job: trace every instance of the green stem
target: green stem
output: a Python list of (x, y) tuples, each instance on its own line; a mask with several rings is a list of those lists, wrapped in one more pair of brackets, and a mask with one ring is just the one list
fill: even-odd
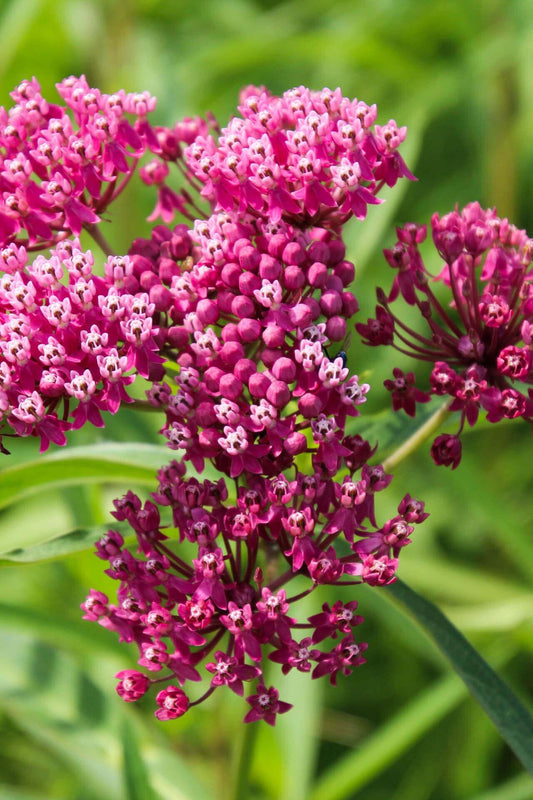
[(162, 413), (162, 408), (152, 405), (149, 401), (141, 399), (135, 399), (133, 403), (130, 404), (130, 408), (141, 411), (146, 412), (155, 412)]
[(454, 398), (450, 398), (410, 437), (395, 451), (383, 462), (383, 467), (387, 473), (396, 467), (402, 461), (410, 455), (436, 431), (449, 414), (449, 406)]
[(116, 254), (113, 249), (107, 241), (96, 224), (89, 223), (84, 226), (84, 228), (98, 245), (106, 256), (115, 256)]
[(246, 724), (241, 724), (240, 733), (240, 738), (237, 744), (235, 755), (234, 775), (233, 786), (228, 800), (248, 800), (250, 795), (249, 790), (249, 776), (252, 763), (254, 746), (259, 727), (257, 723), (248, 723)]

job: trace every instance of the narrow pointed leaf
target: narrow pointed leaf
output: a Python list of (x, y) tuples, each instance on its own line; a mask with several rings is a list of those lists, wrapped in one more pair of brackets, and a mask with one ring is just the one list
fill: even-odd
[(8, 566), (14, 563), (32, 563), (52, 559), (93, 548), (96, 541), (111, 529), (119, 531), (125, 537), (133, 531), (127, 522), (117, 522), (113, 520), (109, 523), (88, 528), (74, 530), (45, 542), (26, 548), (16, 548), (0, 555), (0, 566)]
[(533, 775), (533, 718), (526, 708), (511, 690), (475, 649), (435, 605), (415, 592), (402, 581), (398, 580), (384, 589), (409, 610), (430, 636), (464, 682), (473, 696), (491, 719), (501, 735), (528, 771)]
[(54, 486), (85, 485), (89, 482), (98, 483), (111, 482), (116, 483), (147, 484), (155, 487), (157, 470), (170, 461), (168, 449), (163, 446), (140, 444), (124, 444), (111, 443), (75, 448), (71, 448), (61, 452), (43, 456), (37, 460), (5, 469), (0, 474), (0, 508), (3, 508), (38, 490)]
[(126, 796), (131, 800), (158, 800), (159, 796), (155, 793), (150, 784), (148, 773), (147, 769), (143, 760), (135, 730), (130, 721), (125, 718), (122, 724), (122, 730), (121, 734), (123, 753), (123, 770), (124, 782), (126, 789)]
[(316, 781), (309, 800), (346, 800), (380, 774), (385, 768), (393, 763), (421, 737), (456, 706), (467, 694), (466, 689), (452, 673), (421, 692), (416, 698), (372, 734), (361, 747), (340, 759)]

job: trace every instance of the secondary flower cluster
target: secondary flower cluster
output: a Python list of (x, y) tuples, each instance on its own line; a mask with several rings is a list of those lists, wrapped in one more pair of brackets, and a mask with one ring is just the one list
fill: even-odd
[[(119, 633), (121, 641), (135, 642), (139, 650), (139, 663), (149, 674), (130, 669), (118, 673), (118, 693), (127, 701), (137, 700), (153, 685), (175, 681), (157, 693), (158, 719), (176, 719), (223, 684), (242, 696), (245, 681), (260, 680), (256, 694), (246, 698), (251, 707), (244, 721), (263, 719), (273, 725), (277, 714), (288, 710), (290, 705), (279, 700), (277, 690), (265, 687), (262, 669), (266, 655), (286, 673), (293, 669), (311, 673), (314, 679), (327, 674), (334, 685), (338, 673), (346, 675), (363, 662), (367, 644), (355, 641), (353, 629), (363, 621), (355, 612), (357, 602), (323, 604), (322, 611), (300, 623), (292, 613), (297, 601), (321, 585), (386, 584), (393, 580), (399, 552), (410, 540), (414, 525), (425, 519), (423, 504), (407, 496), (400, 503), (397, 515), (378, 528), (375, 520), (374, 495), (387, 487), (391, 479), (381, 468), (364, 465), (372, 450), (361, 438), (358, 443), (359, 460), (342, 481), (295, 471), (295, 479), (254, 477), (238, 487), (236, 496), (230, 500), (226, 483), (185, 477), (184, 462), (174, 462), (159, 472), (159, 489), (145, 505), (131, 492), (115, 503), (114, 517), (129, 524), (135, 530), (140, 557), (133, 556), (120, 533), (112, 530), (97, 543), (97, 555), (110, 563), (106, 573), (119, 582), (118, 605), (110, 605), (104, 593), (92, 591), (83, 606), (85, 617)], [(210, 687), (193, 702), (181, 686), (210, 677)], [(173, 534), (161, 524), (160, 506), (172, 509)], [(297, 577), (296, 594), (288, 597), (285, 586)]]
[(40, 436), (42, 450), (46, 450), (50, 441), (63, 446), (66, 442), (65, 431), (82, 427), (87, 421), (103, 428), (101, 410), (115, 414), (121, 403), (129, 400), (124, 388), (134, 380), (133, 371), (146, 377), (159, 368), (162, 358), (156, 355), (152, 322), (153, 308), (146, 295), (119, 292), (121, 277), (129, 267), (128, 258), (110, 257), (105, 264), (106, 278), (93, 275), (93, 257), (90, 251), (82, 252), (77, 241), (65, 241), (52, 251), (49, 259), (39, 254), (30, 265), (25, 248), (12, 244), (0, 250), (0, 267), (3, 273), (0, 279), (0, 418), (19, 436)]
[(16, 104), (8, 110), (0, 106), (0, 239), (3, 244), (12, 242), (21, 243), (33, 249), (42, 249), (51, 246), (72, 234), (78, 235), (84, 226), (98, 223), (103, 212), (128, 183), (140, 157), (149, 149), (160, 153), (159, 141), (145, 116), (155, 108), (155, 99), (147, 93), (127, 94), (123, 91), (108, 96), (90, 87), (83, 76), (66, 79), (56, 87), (66, 106), (50, 104), (42, 97), (37, 80), (23, 81), (11, 95)]
[[(484, 210), (476, 202), (442, 217), (434, 215), (432, 219), (433, 241), (445, 265), (435, 280), (444, 285), (451, 296), (448, 304), (442, 305), (440, 298), (430, 287), (430, 275), (426, 269), (418, 245), (426, 238), (426, 228), (410, 224), (398, 230), (398, 241), (394, 248), (385, 251), (386, 260), (397, 272), (389, 296), (378, 290), (377, 318), (356, 326), (366, 343), (372, 345), (387, 344), (412, 357), (433, 364), (428, 393), (416, 388), (413, 372), (405, 376), (401, 370), (394, 370), (394, 380), (385, 382), (391, 391), (395, 408), (402, 407), (414, 417), (416, 402), (426, 402), (431, 395), (450, 396), (449, 410), (461, 412), (458, 435), (442, 434), (433, 442), (432, 455), (436, 463), (457, 467), (461, 457), (460, 435), (465, 424), (474, 425), (482, 407), (486, 412), (489, 423), (521, 417), (533, 423), (533, 391), (526, 387), (533, 383), (533, 298), (531, 261), (533, 257), (533, 243), (526, 233), (498, 216), (494, 210)], [(390, 308), (400, 295), (407, 304), (418, 307), (428, 330), (422, 333), (412, 330)]]
[[(163, 148), (163, 162), (154, 161), (143, 173), (146, 182), (164, 186), (168, 170), (166, 161), (179, 158), (192, 185), (201, 186), (201, 194), (215, 210), (223, 210), (242, 218), (245, 213), (266, 218), (275, 223), (282, 219), (301, 228), (316, 225), (339, 228), (350, 216), (365, 219), (368, 204), (380, 203), (376, 196), (383, 184), (393, 186), (402, 175), (413, 179), (397, 149), (406, 136), (406, 127), (399, 128), (392, 119), (384, 126), (375, 125), (378, 108), (342, 96), (340, 89), (315, 92), (302, 86), (286, 92), (280, 97), (271, 95), (266, 89), (251, 86), (243, 91), (239, 108), (242, 117), (233, 117), (227, 127), (221, 130), (215, 125), (217, 140), (208, 133), (207, 125), (191, 119), (188, 126), (178, 125), (174, 131), (160, 134), (160, 141), (168, 143)], [(158, 211), (167, 219), (173, 207), (183, 207), (182, 200), (167, 190), (159, 195)], [(182, 151), (179, 141), (191, 143)]]

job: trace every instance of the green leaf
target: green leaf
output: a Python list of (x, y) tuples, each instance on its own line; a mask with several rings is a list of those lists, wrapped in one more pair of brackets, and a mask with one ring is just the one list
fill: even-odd
[(131, 720), (124, 718), (122, 725), (121, 735), (123, 751), (123, 774), (128, 800), (157, 800), (157, 796), (151, 787), (146, 767), (143, 760), (134, 726), (131, 725)]
[(466, 689), (455, 675), (449, 675), (422, 692), (409, 704), (371, 735), (359, 749), (340, 759), (316, 781), (309, 800), (348, 800), (358, 790), (377, 776), (405, 752), (425, 733), (456, 706), (467, 694)]
[(399, 579), (393, 584), (387, 586), (385, 590), (407, 607), (445, 655), (477, 701), (483, 708), (507, 743), (528, 771), (533, 775), (533, 719), (522, 703), (475, 649), (434, 604), (419, 595)]
[(43, 456), (37, 460), (5, 469), (0, 474), (0, 508), (4, 508), (37, 490), (54, 486), (83, 485), (89, 482), (96, 483), (111, 482), (115, 483), (144, 484), (155, 486), (157, 469), (169, 462), (169, 449), (163, 446), (140, 444), (107, 443), (85, 447), (71, 448), (61, 452)]
[(119, 531), (125, 537), (133, 532), (129, 524), (125, 522), (118, 522), (114, 521), (110, 523), (93, 527), (74, 530), (45, 542), (26, 548), (17, 548), (2, 554), (0, 558), (0, 566), (7, 566), (13, 563), (30, 563), (53, 559), (73, 553), (92, 548), (97, 540), (107, 533), (110, 529)]

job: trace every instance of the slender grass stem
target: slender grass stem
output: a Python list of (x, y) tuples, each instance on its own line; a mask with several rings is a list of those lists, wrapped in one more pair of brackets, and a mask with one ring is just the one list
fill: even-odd
[(454, 398), (450, 398), (409, 438), (383, 462), (383, 467), (387, 473), (417, 449), (439, 428), (442, 423), (449, 415), (449, 407)]

